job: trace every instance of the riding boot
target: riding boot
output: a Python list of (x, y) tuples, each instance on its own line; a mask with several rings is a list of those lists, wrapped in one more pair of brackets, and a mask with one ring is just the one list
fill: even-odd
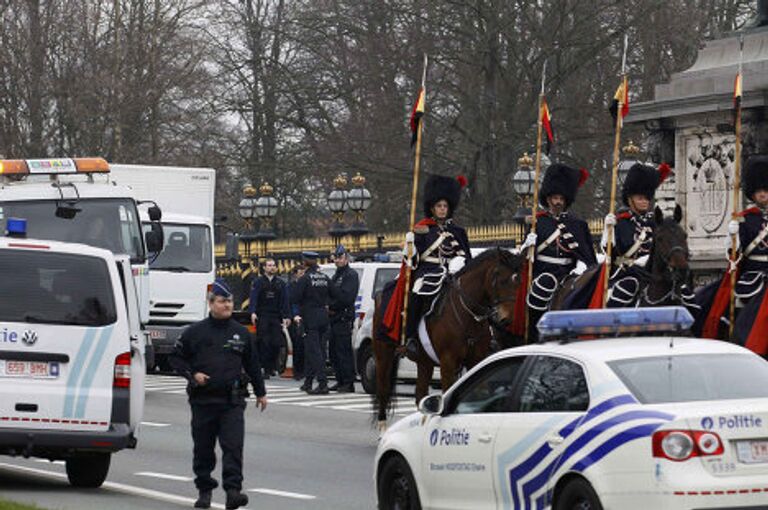
[(409, 307), (406, 324), (406, 352), (409, 358), (415, 358), (418, 354), (418, 346), (419, 342), (418, 337), (418, 326), (420, 321), (424, 298), (414, 293), (410, 295), (411, 300)]

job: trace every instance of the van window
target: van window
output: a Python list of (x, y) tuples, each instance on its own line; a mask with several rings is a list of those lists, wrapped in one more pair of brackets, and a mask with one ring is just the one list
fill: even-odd
[(106, 262), (100, 258), (71, 254), (10, 250), (0, 250), (0, 295), (4, 304), (0, 309), (0, 321), (91, 326), (104, 326), (115, 322), (117, 316), (112, 287)]
[(374, 284), (372, 292), (371, 297), (375, 297), (376, 294), (382, 290), (387, 283), (393, 280), (398, 276), (399, 272), (399, 268), (379, 268), (376, 272)]

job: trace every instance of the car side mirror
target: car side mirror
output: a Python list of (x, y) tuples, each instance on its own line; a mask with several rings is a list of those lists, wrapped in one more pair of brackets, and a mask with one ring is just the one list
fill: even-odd
[(157, 222), (161, 221), (162, 217), (162, 212), (159, 206), (155, 205), (148, 207), (148, 215), (151, 221), (153, 222)]
[(443, 396), (440, 394), (434, 394), (424, 397), (419, 403), (418, 408), (421, 413), (428, 416), (438, 415), (442, 413), (444, 404), (443, 400)]
[(162, 226), (157, 223), (153, 223), (150, 230), (145, 233), (145, 239), (147, 251), (153, 253), (158, 253), (162, 251), (164, 244), (164, 234)]

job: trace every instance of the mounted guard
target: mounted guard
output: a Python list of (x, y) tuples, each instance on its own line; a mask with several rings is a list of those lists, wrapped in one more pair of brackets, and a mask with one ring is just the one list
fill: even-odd
[(575, 199), (578, 188), (588, 179), (588, 172), (584, 169), (578, 170), (562, 164), (552, 164), (546, 171), (540, 190), (539, 201), (544, 210), (537, 213), (536, 231), (529, 234), (521, 248), (521, 252), (535, 245), (532, 281), (527, 300), (529, 308), (529, 338), (533, 339), (537, 338), (535, 325), (542, 314), (548, 309), (551, 299), (565, 278), (571, 274), (582, 274), (588, 267), (597, 263), (590, 231), (586, 222), (568, 212)]
[(454, 222), (453, 215), (459, 204), (462, 190), (467, 181), (462, 175), (456, 179), (433, 175), (427, 181), (425, 185), (423, 206), (425, 217), (414, 226), (413, 233), (408, 234), (413, 239), (407, 239), (406, 243), (412, 241), (416, 250), (410, 262), (413, 272), (413, 282), (406, 325), (407, 351), (409, 355), (415, 356), (418, 351), (418, 325), (422, 317), (429, 312), (449, 273), (449, 266), (454, 259), (461, 258), (465, 260), (471, 259), (470, 245), (465, 229)]

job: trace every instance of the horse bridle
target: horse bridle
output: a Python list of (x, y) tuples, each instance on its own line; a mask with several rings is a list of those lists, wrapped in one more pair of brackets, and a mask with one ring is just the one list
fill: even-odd
[[(471, 302), (465, 292), (461, 285), (461, 279), (464, 275), (453, 278), (452, 283), (456, 289), (461, 307), (478, 323), (487, 320), (491, 325), (499, 327), (505, 327), (510, 321), (507, 319), (499, 319), (498, 306), (504, 303), (514, 301), (514, 298), (496, 299), (486, 306)], [(455, 301), (451, 295), (451, 302), (453, 311), (456, 319), (461, 323), (463, 322), (456, 308)], [(491, 288), (495, 290), (497, 282), (498, 272), (495, 267)], [(476, 310), (479, 305), (481, 308), (479, 314)]]

